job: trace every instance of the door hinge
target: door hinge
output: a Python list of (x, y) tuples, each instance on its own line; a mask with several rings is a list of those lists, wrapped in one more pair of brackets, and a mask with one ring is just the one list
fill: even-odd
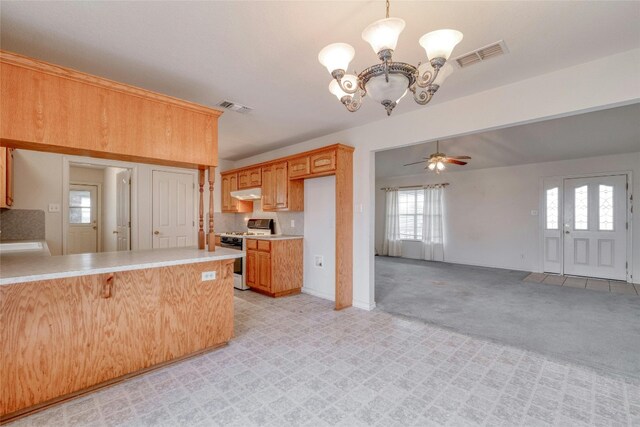
[(628, 230), (628, 225), (629, 225), (627, 221), (626, 223), (626, 230)]

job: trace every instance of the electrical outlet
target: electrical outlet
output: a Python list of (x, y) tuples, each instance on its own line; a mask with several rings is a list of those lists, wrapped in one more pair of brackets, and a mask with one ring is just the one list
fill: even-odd
[(291, 228), (294, 228), (295, 226), (295, 221), (293, 218), (291, 221)]
[(60, 204), (56, 203), (50, 203), (48, 206), (48, 212), (51, 213), (56, 213), (61, 211), (61, 207)]
[(323, 268), (324, 263), (323, 258), (323, 256), (315, 256), (315, 266), (319, 268)]
[(531, 210), (530, 212), (531, 216), (538, 216), (538, 210)]
[(215, 280), (216, 278), (216, 271), (208, 271), (206, 272), (202, 272), (202, 281), (208, 281)]

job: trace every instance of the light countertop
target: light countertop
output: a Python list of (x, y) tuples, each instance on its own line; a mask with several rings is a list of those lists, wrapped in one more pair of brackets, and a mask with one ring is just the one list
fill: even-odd
[(115, 272), (195, 263), (239, 258), (244, 256), (246, 252), (227, 248), (217, 247), (215, 252), (210, 252), (192, 247), (190, 248), (179, 248), (133, 251), (127, 251), (41, 257), (36, 257), (25, 255), (0, 256), (0, 286), (18, 283)]
[(0, 242), (0, 257), (13, 257), (20, 256), (18, 257), (26, 256), (35, 257), (44, 256), (50, 256), (51, 254), (47, 244), (45, 240), (22, 240), (18, 241), (6, 241)]

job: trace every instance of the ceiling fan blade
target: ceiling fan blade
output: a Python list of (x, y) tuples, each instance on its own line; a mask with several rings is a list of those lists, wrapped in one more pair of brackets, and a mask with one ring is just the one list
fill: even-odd
[(402, 166), (408, 166), (418, 164), (425, 163), (425, 162), (423, 159), (422, 161), (410, 163), (409, 164), (405, 164)]
[(468, 156), (467, 156), (446, 156), (451, 159), (464, 160), (468, 160), (472, 158)]
[(449, 163), (459, 165), (465, 165), (468, 163), (466, 162), (465, 162), (457, 160), (450, 158), (448, 158), (444, 160), (445, 163)]

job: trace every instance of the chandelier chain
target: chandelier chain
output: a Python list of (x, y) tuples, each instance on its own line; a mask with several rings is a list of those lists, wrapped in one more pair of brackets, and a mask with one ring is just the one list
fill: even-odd
[(386, 0), (386, 18), (390, 18), (389, 17), (390, 1), (388, 0)]

